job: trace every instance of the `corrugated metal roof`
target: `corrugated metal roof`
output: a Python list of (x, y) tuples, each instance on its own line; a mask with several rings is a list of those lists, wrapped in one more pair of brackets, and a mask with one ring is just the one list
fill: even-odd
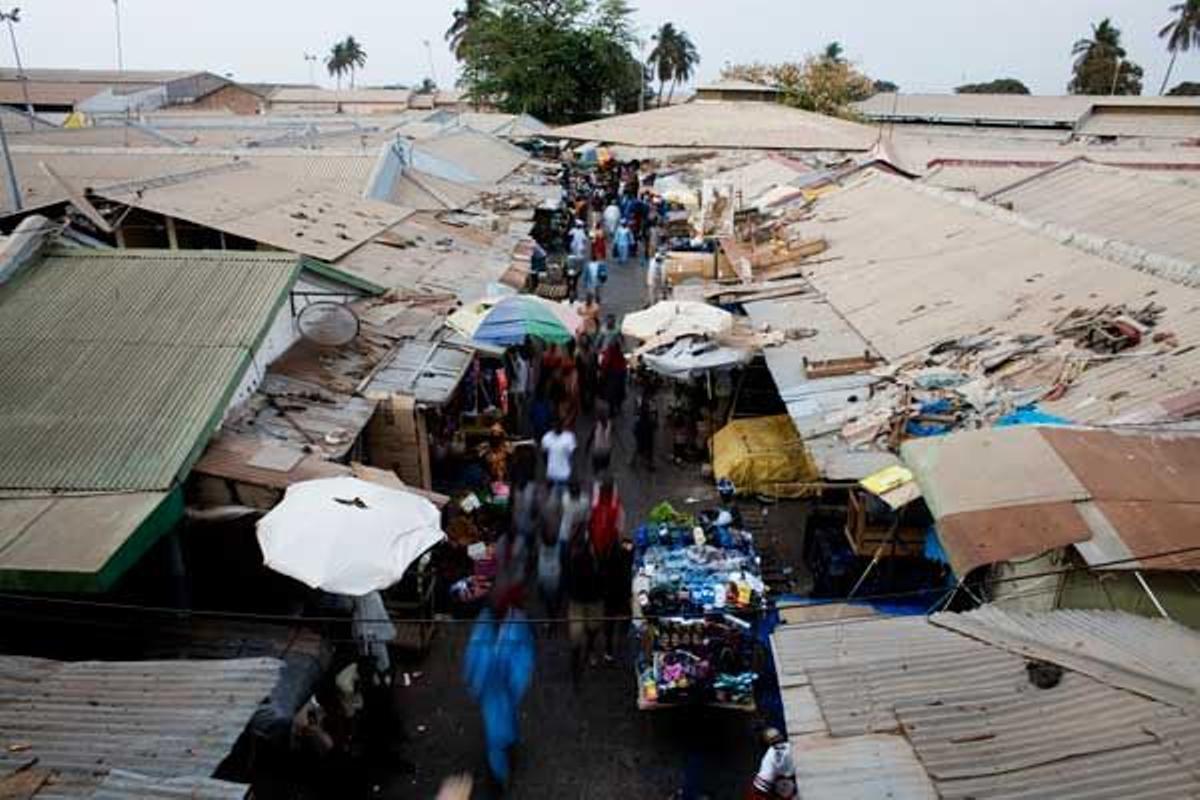
[(484, 297), (489, 284), (498, 281), (511, 264), (513, 250), (524, 237), (514, 233), (498, 233), (475, 226), (451, 225), (428, 213), (416, 213), (378, 237), (351, 252), (336, 262), (337, 267), (386, 287), (437, 293), (448, 292), (465, 301)]
[[(248, 789), (246, 785), (206, 778), (154, 778), (118, 770), (114, 770), (108, 774), (90, 796), (90, 800), (172, 800), (176, 798), (183, 800), (241, 800), (246, 797)], [(52, 800), (54, 794), (43, 791), (36, 796), (41, 800)]]
[(1047, 614), (1008, 610), (998, 605), (987, 605), (973, 611), (957, 614), (937, 614), (930, 619), (933, 624), (1020, 654), (1058, 663), (1108, 684), (1176, 705), (1185, 705), (1200, 700), (1200, 634), (1168, 620), (1147, 618), (1121, 612), (1062, 610)]
[(1077, 135), (1086, 136), (1145, 138), (1174, 141), (1191, 140), (1200, 137), (1200, 104), (1187, 108), (1160, 108), (1140, 109), (1096, 107), (1076, 128)]
[[(1176, 704), (1161, 703), (1116, 684), (1161, 685), (1160, 679), (1195, 681), (1197, 635), (1175, 624), (1111, 612), (1057, 612), (1016, 616), (990, 608), (966, 614), (940, 614), (933, 617), (875, 619), (777, 628), (773, 640), (788, 717), (812, 717), (812, 709), (788, 706), (806, 698), (794, 690), (806, 677), (833, 738), (819, 734), (794, 736), (798, 778), (812, 771), (826, 782), (812, 785), (805, 796), (904, 797), (920, 790), (920, 777), (934, 781), (937, 796), (951, 798), (1174, 798), (1200, 794), (1200, 777), (1193, 768), (1200, 750), (1200, 723), (1193, 696), (1175, 693)], [(1058, 685), (1044, 689), (1034, 686), (1026, 672), (1026, 656), (1045, 659), (1066, 668)], [(839, 786), (834, 765), (824, 768), (822, 748), (829, 746), (845, 778)], [(890, 742), (874, 758), (852, 749), (855, 741), (872, 754), (869, 742)], [(874, 734), (887, 729), (900, 734), (887, 740)], [(895, 781), (909, 788), (884, 794)]]
[(798, 796), (805, 799), (824, 800), (935, 800), (940, 797), (907, 740), (901, 736), (885, 735), (871, 735), (846, 738), (808, 736), (793, 740)]
[(364, 391), (368, 397), (378, 393), (410, 395), (419, 402), (440, 405), (446, 403), (454, 393), (474, 358), (474, 350), (468, 347), (441, 341), (409, 341), (399, 345), (381, 370), (377, 372)]
[(878, 138), (876, 130), (867, 126), (772, 103), (707, 101), (689, 103), (564, 127), (555, 130), (555, 136), (580, 141), (595, 141), (640, 147), (694, 147), (853, 151), (868, 151)]
[(1095, 106), (1150, 109), (1187, 107), (1200, 108), (1200, 100), (1184, 97), (1063, 95), (1059, 96), (995, 94), (907, 94), (881, 93), (852, 105), (857, 112), (872, 120), (915, 121), (942, 123), (975, 123), (993, 125), (1044, 125), (1071, 128)]
[(1175, 334), (1180, 346), (1158, 355), (1148, 352), (1139, 357), (1114, 359), (1090, 366), (1062, 399), (1046, 404), (1048, 410), (1079, 422), (1109, 420), (1148, 404), (1193, 389), (1200, 372), (1200, 332), (1200, 292), (1137, 269), (1115, 252), (1093, 250), (1062, 229), (1053, 229), (974, 199), (871, 172), (820, 198), (805, 235), (822, 236), (829, 242), (829, 261), (813, 265), (806, 276), (863, 337), (890, 361), (897, 361), (948, 339), (989, 330), (1028, 334), (1045, 334), (1073, 308), (1125, 303), (1141, 307), (1149, 298), (1166, 307), (1158, 326)]
[[(5, 753), (9, 765), (36, 759), (36, 768), (54, 771), (53, 783), (36, 796), (152, 796), (150, 787), (178, 777), (181, 784), (210, 777), (232, 748), (258, 706), (278, 681), (282, 662), (272, 658), (203, 661), (61, 662), (10, 656), (0, 657), (0, 725), (6, 744), (29, 745), (17, 753)], [(119, 775), (105, 787), (105, 778), (114, 770), (134, 773), (142, 779)], [(215, 791), (217, 786), (199, 781), (195, 788)], [(221, 788), (224, 793), (198, 796), (230, 797), (228, 786)], [(134, 788), (139, 782), (147, 793), (140, 793)]]
[[(1186, 173), (1157, 173), (1103, 166), (1082, 160), (1076, 160), (1055, 167), (988, 196), (989, 200), (1030, 218), (1086, 233), (1099, 238), (1119, 241), (1156, 253), (1200, 265), (1200, 181)], [(1195, 282), (1200, 282), (1200, 266), (1196, 266)]]
[(289, 256), (240, 252), (160, 251), (54, 252), (0, 289), (0, 368), (4, 375), (0, 420), (6, 445), (0, 453), (0, 487), (87, 490), (162, 490), (170, 487), (224, 408), (254, 349), (298, 274), (298, 260)]
[(1036, 166), (1015, 166), (1001, 163), (996, 165), (948, 164), (938, 164), (921, 178), (923, 182), (946, 189), (969, 191), (980, 196), (989, 194), (1038, 173), (1044, 167)]
[(295, 174), (296, 164), (281, 173), (287, 162), (261, 163), (253, 162), (242, 168), (208, 172), (190, 179), (103, 188), (95, 192), (104, 198), (199, 224), (279, 248), (330, 261), (335, 260), (412, 213), (410, 209), (370, 199), (349, 197), (334, 181), (317, 176)]
[[(47, 81), (112, 84), (159, 84), (203, 74), (203, 70), (109, 70), (97, 69), (25, 68), (22, 73), (32, 82)], [(11, 67), (0, 68), (0, 81), (17, 81), (21, 72)]]
[(414, 145), (415, 149), (452, 164), (473, 176), (474, 180), (485, 183), (495, 183), (511, 173), (528, 160), (529, 156), (525, 151), (495, 136), (468, 128), (453, 128), (442, 134), (421, 140)]
[[(926, 502), (938, 524), (938, 535), (956, 573), (962, 576), (981, 565), (1035, 555), (1072, 544), (1090, 565), (1115, 569), (1159, 569), (1192, 571), (1200, 567), (1200, 553), (1183, 552), (1195, 544), (1193, 533), (1200, 518), (1200, 435), (1135, 430), (1115, 431), (1025, 426), (956, 432), (942, 437), (909, 440), (900, 451), (921, 487)], [(1159, 553), (1175, 554), (1150, 558)]]
[(273, 104), (331, 105), (336, 104), (384, 104), (404, 107), (413, 93), (410, 89), (347, 89), (335, 90), (316, 88), (294, 87), (282, 87), (273, 92), (268, 99)]

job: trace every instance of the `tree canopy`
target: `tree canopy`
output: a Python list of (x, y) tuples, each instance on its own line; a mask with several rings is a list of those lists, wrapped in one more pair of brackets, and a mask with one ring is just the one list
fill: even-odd
[(367, 57), (366, 52), (358, 41), (352, 36), (348, 36), (343, 40), (335, 43), (331, 48), (325, 62), (328, 72), (337, 79), (337, 85), (340, 90), (342, 76), (349, 72), (351, 89), (353, 88), (355, 71), (365, 65)]
[(669, 80), (671, 86), (668, 101), (672, 98), (677, 85), (690, 79), (701, 58), (697, 49), (686, 32), (675, 27), (673, 23), (667, 22), (662, 25), (652, 38), (655, 44), (647, 59), (647, 66), (659, 81), (657, 104), (661, 106), (664, 87)]
[(959, 94), (1014, 94), (1029, 95), (1031, 92), (1023, 82), (1014, 78), (1000, 78), (988, 82), (967, 84), (956, 87), (954, 91)]
[(1078, 40), (1072, 48), (1072, 55), (1076, 56), (1073, 68), (1073, 77), (1067, 88), (1072, 94), (1117, 95), (1141, 95), (1143, 70), (1139, 65), (1126, 59), (1126, 52), (1120, 42), (1121, 31), (1112, 24), (1110, 19), (1106, 18), (1099, 23), (1092, 26), (1091, 37)]
[(875, 83), (845, 59), (840, 45), (833, 43), (818, 55), (810, 55), (801, 62), (786, 62), (778, 64), (753, 63), (727, 66), (722, 72), (722, 78), (742, 80), (776, 86), (782, 90), (781, 101), (788, 105), (829, 115), (852, 116), (848, 107), (850, 103), (866, 99), (876, 93)]
[(898, 92), (900, 87), (894, 82), (887, 80), (880, 80), (878, 79), (873, 82), (873, 88), (876, 93), (894, 93)]
[[(1171, 55), (1170, 61), (1160, 89), (1160, 95), (1167, 87), (1179, 52), (1187, 52), (1193, 45), (1200, 51), (1200, 0), (1185, 0), (1170, 6), (1170, 11), (1175, 17), (1159, 31), (1160, 38), (1165, 39), (1167, 48)], [(1170, 94), (1175, 94), (1174, 89)]]
[(646, 90), (646, 73), (631, 51), (635, 41), (630, 22), (631, 8), (622, 0), (495, 0), (472, 4), (455, 14), (455, 22), (446, 34), (462, 63), (461, 83), (475, 102), (491, 100), (508, 112), (527, 112), (553, 123), (566, 122), (595, 115), (610, 104), (618, 111), (636, 110)]
[(1186, 81), (1178, 84), (1170, 90), (1167, 94), (1171, 96), (1200, 96), (1200, 82), (1190, 82)]

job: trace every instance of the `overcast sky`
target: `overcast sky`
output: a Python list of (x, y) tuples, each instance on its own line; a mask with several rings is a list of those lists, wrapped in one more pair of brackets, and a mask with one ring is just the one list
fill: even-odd
[[(959, 83), (1009, 76), (1024, 80), (1035, 93), (1062, 93), (1069, 78), (1071, 43), (1089, 32), (1089, 24), (1109, 15), (1121, 29), (1131, 57), (1146, 69), (1145, 93), (1157, 93), (1168, 58), (1156, 33), (1169, 18), (1170, 0), (1020, 0), (999, 4), (965, 0), (640, 0), (636, 19), (645, 37), (662, 22), (671, 21), (691, 34), (701, 54), (700, 80), (716, 78), (724, 62), (794, 60), (834, 39), (842, 42), (850, 58), (873, 77), (891, 79), (908, 92), (949, 90)], [(415, 83), (431, 72), (424, 41), (430, 41), (435, 78), (444, 86), (452, 81), (456, 69), (442, 38), (455, 3), (443, 0), (120, 0), (126, 68), (205, 69), (247, 81), (308, 82), (304, 52), (324, 54), (334, 40), (351, 33), (362, 42), (370, 58), (359, 83)], [(20, 0), (22, 16), (17, 31), (26, 67), (115, 67), (113, 3), (109, 0)], [(1181, 55), (1171, 82), (1200, 79), (1200, 51)], [(2, 64), (13, 64), (9, 47), (0, 48)], [(14, 0), (1, 0), (0, 7), (12, 7)], [(318, 68), (317, 80), (330, 83)]]

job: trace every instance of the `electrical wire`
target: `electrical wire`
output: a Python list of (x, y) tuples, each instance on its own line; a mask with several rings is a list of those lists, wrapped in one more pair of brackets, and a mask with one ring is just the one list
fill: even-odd
[[(304, 616), (204, 609), (191, 610), (171, 607), (11, 593), (0, 593), (0, 600), (38, 604), (167, 615), (187, 618), (234, 620), (288, 624), (343, 624), (349, 621), (349, 616)], [(987, 587), (1109, 568), (1137, 562), (1166, 558), (1200, 551), (1198, 546), (1140, 555), (1101, 563), (1073, 566), (1023, 575), (981, 579), (978, 583)], [(938, 587), (841, 598), (818, 598), (811, 602), (777, 603), (770, 610), (804, 609), (845, 603), (920, 597), (936, 594)], [(570, 618), (586, 622), (619, 622), (673, 620), (688, 618), (703, 619), (707, 614), (661, 614), (640, 616), (626, 615), (606, 615)], [(366, 623), (398, 622), (403, 624), (472, 625), (475, 619), (437, 618), (405, 618), (398, 620), (372, 618), (359, 620)], [(527, 617), (520, 621), (530, 624), (545, 624), (562, 622), (564, 618)], [(962, 585), (961, 581), (947, 592), (957, 592)]]

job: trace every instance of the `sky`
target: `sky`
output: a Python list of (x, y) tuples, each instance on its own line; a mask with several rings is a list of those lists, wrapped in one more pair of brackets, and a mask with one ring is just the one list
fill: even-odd
[[(690, 33), (702, 56), (698, 80), (716, 79), (724, 63), (795, 60), (835, 39), (843, 44), (849, 58), (872, 77), (891, 80), (907, 92), (944, 92), (961, 83), (1011, 76), (1022, 80), (1037, 94), (1062, 94), (1069, 79), (1072, 42), (1088, 33), (1090, 24), (1108, 16), (1121, 28), (1129, 56), (1146, 70), (1144, 93), (1157, 93), (1169, 58), (1156, 34), (1169, 19), (1170, 0), (1024, 0), (986, 4), (980, 0), (631, 0), (639, 33), (645, 40), (660, 23), (670, 21)], [(308, 83), (311, 77), (304, 53), (325, 54), (333, 42), (351, 33), (363, 44), (369, 59), (357, 82), (361, 85), (412, 84), (431, 74), (443, 86), (453, 83), (457, 69), (442, 37), (457, 3), (445, 0), (119, 0), (126, 69), (201, 69), (247, 81)], [(114, 8), (112, 0), (25, 0), (16, 31), (25, 67), (116, 67)], [(1200, 51), (1181, 54), (1171, 81), (1200, 81)], [(0, 64), (13, 65), (11, 48), (0, 46)], [(314, 73), (317, 83), (333, 85), (319, 63)], [(1, 0), (0, 10), (17, 3)]]

